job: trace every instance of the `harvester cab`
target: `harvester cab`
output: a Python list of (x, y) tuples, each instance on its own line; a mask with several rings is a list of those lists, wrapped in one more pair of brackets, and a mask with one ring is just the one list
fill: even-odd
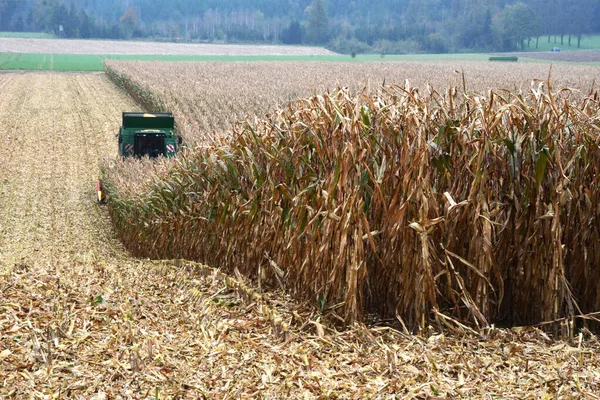
[(152, 158), (160, 156), (169, 157), (175, 156), (182, 141), (181, 137), (176, 134), (174, 123), (174, 118), (172, 113), (141, 113), (123, 112), (123, 119), (118, 136), (119, 148), (119, 155), (123, 157), (142, 157), (147, 156)]
[[(178, 136), (175, 127), (175, 122), (172, 113), (152, 113), (122, 112), (122, 123), (118, 135), (118, 154), (122, 157), (148, 157), (153, 158), (161, 156), (166, 157), (175, 157), (182, 143), (182, 137)], [(98, 180), (97, 188), (98, 196), (98, 201), (102, 203), (106, 200), (101, 180)]]

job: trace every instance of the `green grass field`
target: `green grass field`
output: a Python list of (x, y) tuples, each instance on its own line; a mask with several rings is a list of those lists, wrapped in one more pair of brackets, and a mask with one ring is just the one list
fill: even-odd
[(583, 35), (580, 48), (577, 47), (577, 36), (571, 36), (571, 46), (568, 45), (568, 35), (563, 36), (563, 41), (562, 45), (560, 36), (550, 36), (550, 42), (548, 42), (548, 36), (540, 36), (537, 49), (536, 47), (536, 43), (535, 39), (532, 40), (528, 49), (527, 47), (522, 51), (542, 52), (549, 51), (554, 47), (559, 47), (563, 51), (593, 50), (600, 50), (600, 35)]
[(43, 70), (66, 71), (101, 71), (103, 58), (93, 55), (68, 55), (38, 54), (16, 53), (0, 53), (0, 70)]
[(57, 37), (53, 34), (42, 33), (34, 32), (0, 32), (0, 38), (25, 38), (48, 39), (54, 39)]

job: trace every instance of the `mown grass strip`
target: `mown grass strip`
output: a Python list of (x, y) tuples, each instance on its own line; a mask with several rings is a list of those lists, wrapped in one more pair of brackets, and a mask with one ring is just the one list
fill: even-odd
[(56, 35), (52, 34), (36, 32), (0, 32), (0, 38), (19, 38), (42, 39), (55, 39)]

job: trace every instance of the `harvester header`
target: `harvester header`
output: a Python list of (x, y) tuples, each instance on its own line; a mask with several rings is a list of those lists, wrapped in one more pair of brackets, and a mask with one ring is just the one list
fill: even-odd
[(175, 121), (172, 113), (145, 113), (123, 112), (123, 121), (122, 123), (124, 128), (151, 129), (175, 129)]

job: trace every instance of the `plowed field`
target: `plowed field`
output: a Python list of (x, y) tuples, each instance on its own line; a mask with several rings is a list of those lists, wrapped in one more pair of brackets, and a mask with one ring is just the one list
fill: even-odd
[(565, 62), (592, 63), (596, 63), (600, 62), (600, 50), (585, 50), (583, 51), (574, 51), (552, 52), (538, 52), (512, 53), (509, 54), (520, 57), (543, 60)]
[(0, 38), (0, 52), (34, 53), (71, 54), (100, 54), (151, 55), (264, 55), (330, 55), (335, 54), (321, 47), (301, 46), (248, 45), (225, 45), (151, 42), (92, 40), (47, 39), (27, 38)]
[(527, 328), (517, 331), (491, 330), (480, 336), (475, 334), (453, 338), (436, 335), (426, 338), (405, 335), (386, 328), (357, 327), (339, 334), (304, 308), (292, 306), (283, 295), (251, 296), (226, 277), (191, 264), (140, 260), (129, 257), (114, 237), (105, 210), (94, 202), (99, 159), (116, 156), (115, 134), (121, 111), (138, 109), (101, 74), (0, 74), (0, 133), (0, 397), (18, 399), (221, 398), (360, 398), (396, 396), (400, 398), (478, 398), (489, 397), (528, 398), (597, 398), (600, 391), (600, 347), (595, 336), (585, 333), (568, 342), (552, 342), (541, 332)]

